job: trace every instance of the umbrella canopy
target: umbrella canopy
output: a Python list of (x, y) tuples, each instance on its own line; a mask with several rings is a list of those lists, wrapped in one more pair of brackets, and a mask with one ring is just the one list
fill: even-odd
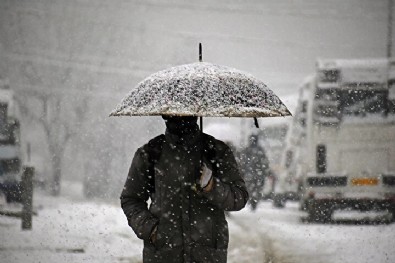
[(291, 115), (289, 111), (277, 96), (261, 81), (247, 73), (227, 67), (204, 62), (176, 66), (153, 74), (138, 84), (136, 88), (131, 91), (111, 113), (110, 116), (147, 116), (162, 115), (216, 117), (271, 117)]

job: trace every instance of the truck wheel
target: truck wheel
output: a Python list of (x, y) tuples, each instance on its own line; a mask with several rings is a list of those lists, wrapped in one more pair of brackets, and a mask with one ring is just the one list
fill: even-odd
[(4, 193), (6, 198), (6, 202), (9, 203), (21, 203), (22, 201), (22, 195), (21, 186), (18, 184), (14, 184), (16, 185), (9, 185)]
[(392, 222), (395, 222), (395, 208), (392, 208), (391, 211), (392, 218), (391, 219)]
[(285, 203), (286, 201), (283, 195), (281, 194), (275, 194), (273, 200), (273, 206), (277, 208), (283, 208), (285, 207)]
[(10, 192), (8, 193), (6, 193), (6, 202), (9, 203), (13, 203), (18, 202), (18, 197), (17, 199), (15, 195), (13, 194), (15, 193)]

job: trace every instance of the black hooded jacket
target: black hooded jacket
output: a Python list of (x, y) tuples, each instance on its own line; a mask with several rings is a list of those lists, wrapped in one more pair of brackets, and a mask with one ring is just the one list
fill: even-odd
[[(121, 205), (130, 225), (138, 237), (144, 240), (143, 262), (226, 262), (229, 237), (227, 222), (223, 211), (237, 211), (244, 207), (248, 199), (248, 193), (232, 152), (226, 144), (206, 134), (202, 134), (197, 130), (192, 134), (181, 137), (172, 134), (167, 130), (165, 135), (161, 135), (153, 139), (147, 144), (137, 150), (133, 159), (121, 198)], [(200, 176), (200, 162), (201, 158), (212, 169), (214, 178), (214, 186), (210, 192), (197, 192), (191, 189)], [(154, 163), (151, 146), (160, 148), (160, 153)], [(152, 243), (150, 236), (155, 227), (157, 227), (156, 241)], [(150, 204), (148, 209), (148, 199), (150, 199)]]

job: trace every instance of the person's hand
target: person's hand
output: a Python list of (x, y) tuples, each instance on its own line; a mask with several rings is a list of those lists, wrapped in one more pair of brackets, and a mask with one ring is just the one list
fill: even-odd
[(203, 163), (202, 170), (199, 182), (200, 186), (200, 188), (205, 192), (210, 192), (213, 186), (213, 180), (212, 171), (210, 168), (209, 169), (205, 163)]

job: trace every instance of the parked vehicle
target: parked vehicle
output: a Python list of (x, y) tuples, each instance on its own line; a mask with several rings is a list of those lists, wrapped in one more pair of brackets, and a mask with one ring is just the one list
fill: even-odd
[(304, 159), (307, 150), (306, 131), (307, 127), (306, 126), (307, 119), (308, 101), (310, 99), (312, 87), (313, 77), (308, 77), (299, 88), (298, 101), (295, 112), (287, 130), (285, 141), (285, 147), (282, 152), (280, 167), (277, 172), (278, 176), (276, 181), (273, 202), (274, 207), (282, 208), (288, 200), (300, 200), (303, 193), (303, 189), (302, 185), (303, 181), (303, 176), (307, 171), (306, 163)]
[[(301, 207), (307, 209), (311, 221), (325, 221), (330, 219), (334, 210), (350, 208), (363, 211), (372, 210), (387, 210), (395, 214), (395, 61), (385, 59), (370, 59), (368, 60), (318, 60), (317, 65), (317, 73), (305, 84), (303, 90), (308, 90), (306, 99), (300, 99), (300, 115), (296, 114), (291, 130), (295, 130), (295, 126), (302, 127), (301, 132), (297, 136), (289, 135), (290, 142), (284, 158), (286, 170), (283, 176), (292, 178), (296, 181), (292, 189), (297, 189), (296, 194), (301, 201)], [(299, 120), (299, 125), (293, 124)], [(291, 173), (295, 174), (294, 178)]]
[(0, 79), (0, 191), (5, 195), (7, 202), (21, 201), (21, 193), (20, 189), (22, 156), (20, 142), (20, 125), (17, 116), (17, 110), (15, 104), (14, 94), (5, 80)]

